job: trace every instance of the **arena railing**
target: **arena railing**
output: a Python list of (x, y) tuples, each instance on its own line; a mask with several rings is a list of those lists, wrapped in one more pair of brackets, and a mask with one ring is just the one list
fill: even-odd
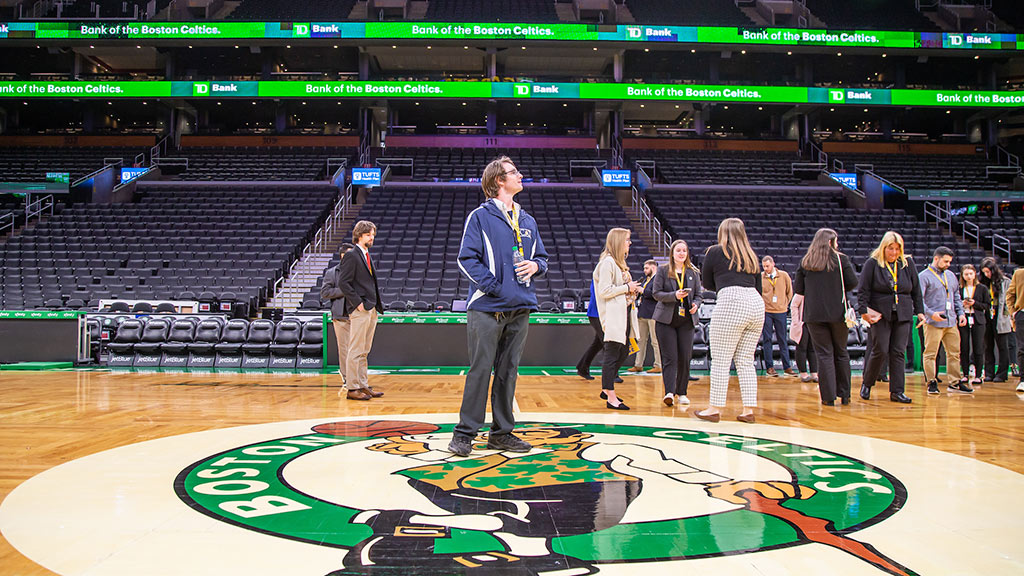
[(51, 217), (53, 214), (55, 202), (53, 194), (48, 194), (37, 199), (33, 200), (31, 194), (26, 197), (25, 213), (26, 225), (34, 217), (41, 217), (43, 213), (48, 211)]
[(288, 272), (275, 281), (272, 292), (275, 299), (280, 300), (294, 300), (303, 296), (305, 290), (292, 287), (283, 288), (285, 281), (297, 274), (307, 274), (314, 270), (318, 264), (314, 262), (311, 255), (324, 252), (338, 234), (344, 234), (341, 224), (346, 217), (351, 206), (351, 185), (349, 185), (339, 197), (323, 225), (316, 232), (312, 241), (305, 246), (300, 256), (290, 266)]
[(997, 146), (996, 149), (997, 156), (996, 163), (1003, 166), (1011, 166), (1020, 167), (1020, 160), (1018, 156), (1010, 152), (1001, 146)]
[(0, 234), (5, 234), (9, 228), (12, 232), (14, 228), (15, 218), (13, 213), (8, 213), (0, 215)]
[(937, 229), (940, 229), (943, 224), (952, 232), (952, 221), (950, 212), (944, 207), (934, 202), (926, 201), (924, 207), (925, 223), (928, 223), (930, 218), (934, 220)]
[(992, 253), (997, 256), (1004, 253), (1004, 262), (1011, 262), (1012, 250), (1012, 245), (1009, 239), (1002, 235), (993, 233), (992, 238)]
[(664, 228), (662, 224), (654, 214), (646, 200), (642, 197), (636, 187), (631, 187), (631, 208), (633, 213), (640, 222), (643, 230), (654, 238), (655, 244), (652, 249), (660, 252), (659, 256), (667, 256), (669, 252), (669, 248), (671, 241), (671, 235)]
[(167, 147), (171, 134), (166, 135), (159, 141), (150, 149), (150, 156), (151, 160), (162, 157), (167, 151)]
[[(395, 167), (408, 168), (410, 177), (414, 174), (414, 159), (410, 157), (380, 157), (375, 160), (375, 166), (385, 168), (390, 168), (393, 173)], [(382, 173), (382, 185), (384, 179)]]
[(962, 238), (966, 241), (972, 241), (975, 246), (980, 248), (980, 227), (976, 224), (965, 219), (962, 223)]
[(327, 158), (326, 163), (327, 173), (332, 184), (338, 185), (339, 181), (343, 185), (348, 159), (346, 158), (335, 158)]

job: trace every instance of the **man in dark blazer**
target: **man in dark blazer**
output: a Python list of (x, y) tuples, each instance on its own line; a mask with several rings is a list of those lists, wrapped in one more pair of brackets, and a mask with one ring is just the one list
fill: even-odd
[[(328, 303), (331, 310), (332, 322), (337, 342), (339, 366), (339, 373), (342, 377), (344, 386), (346, 382), (346, 370), (349, 342), (350, 322), (346, 308), (346, 298), (340, 287), (341, 266), (339, 261), (339, 265), (328, 268), (324, 274), (321, 285), (320, 298), (323, 303)], [(344, 259), (344, 255), (355, 248), (353, 244), (346, 242), (339, 246), (339, 256)]]
[(383, 313), (376, 272), (369, 253), (376, 234), (376, 226), (372, 222), (363, 220), (356, 223), (353, 230), (353, 238), (356, 248), (348, 252), (341, 260), (338, 286), (345, 297), (345, 309), (350, 319), (349, 346), (346, 371), (348, 399), (363, 400), (383, 396), (382, 392), (375, 391), (368, 385), (367, 366), (367, 357), (371, 347), (379, 312)]

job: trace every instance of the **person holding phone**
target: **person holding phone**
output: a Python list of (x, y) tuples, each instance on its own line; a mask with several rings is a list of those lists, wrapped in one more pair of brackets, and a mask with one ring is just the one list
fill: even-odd
[(924, 311), (926, 318), (923, 324), (925, 344), (922, 359), (929, 394), (939, 394), (936, 363), (938, 349), (941, 343), (946, 352), (946, 368), (950, 381), (946, 389), (951, 392), (970, 394), (975, 390), (968, 384), (961, 382), (960, 364), (961, 342), (958, 326), (967, 326), (967, 320), (964, 312), (956, 275), (949, 269), (954, 257), (953, 251), (945, 246), (940, 246), (934, 250), (932, 263), (919, 273)]
[(675, 240), (670, 247), (670, 260), (658, 269), (653, 279), (653, 297), (657, 302), (653, 315), (656, 335), (661, 345), (662, 378), (665, 392), (663, 399), (664, 405), (671, 406), (675, 403), (687, 406), (690, 402), (687, 395), (693, 349), (694, 330), (697, 324), (696, 315), (702, 302), (699, 272), (692, 263), (687, 243), (683, 240)]
[(633, 304), (641, 289), (640, 284), (632, 280), (626, 262), (631, 242), (629, 230), (622, 228), (612, 228), (607, 235), (604, 249), (592, 275), (600, 320), (604, 336), (601, 398), (605, 399), (607, 408), (615, 410), (630, 410), (628, 406), (617, 397), (614, 385), (618, 372), (628, 355), (630, 340), (635, 341), (638, 337), (636, 309)]
[(858, 311), (863, 321), (870, 326), (867, 359), (864, 367), (860, 397), (865, 400), (870, 399), (870, 392), (881, 374), (888, 368), (890, 396), (891, 402), (912, 403), (911, 399), (905, 395), (905, 358), (907, 345), (915, 315), (920, 319), (924, 319), (921, 290), (917, 273), (912, 261), (905, 253), (904, 241), (901, 235), (893, 231), (888, 231), (863, 265), (857, 289), (858, 299)]
[(961, 382), (967, 382), (972, 360), (975, 367), (975, 378), (970, 381), (971, 387), (982, 384), (982, 376), (985, 365), (985, 337), (988, 313), (991, 306), (991, 298), (987, 287), (979, 282), (978, 274), (976, 268), (969, 263), (961, 267), (960, 288), (964, 311), (967, 318), (967, 325), (959, 327), (962, 348), (961, 359)]

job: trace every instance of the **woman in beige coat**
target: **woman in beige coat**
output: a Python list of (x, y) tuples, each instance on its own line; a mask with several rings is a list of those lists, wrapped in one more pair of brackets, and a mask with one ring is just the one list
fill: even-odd
[(632, 280), (625, 261), (629, 251), (630, 241), (630, 232), (622, 228), (613, 228), (608, 233), (605, 246), (593, 274), (596, 300), (604, 337), (601, 397), (607, 400), (607, 409), (629, 410), (628, 406), (617, 398), (614, 388), (615, 379), (629, 352), (630, 339), (638, 339), (636, 310), (633, 304), (641, 286)]

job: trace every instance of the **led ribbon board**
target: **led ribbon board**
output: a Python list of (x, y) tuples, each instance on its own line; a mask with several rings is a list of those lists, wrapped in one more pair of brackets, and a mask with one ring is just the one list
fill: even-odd
[(634, 25), (605, 25), (566, 23), (544, 24), (511, 23), (343, 22), (193, 22), (54, 21), (50, 22), (0, 22), (0, 39), (65, 40), (181, 40), (310, 39), (471, 40), (612, 42), (663, 42), (688, 44), (853, 47), (955, 50), (959, 49), (1024, 50), (1024, 35), (1000, 33), (938, 33), (903, 31), (877, 31)]
[(1024, 91), (911, 90), (907, 89), (838, 89), (806, 87), (658, 84), (463, 82), (265, 81), (221, 81), (199, 82), (156, 81), (94, 82), (32, 82), (0, 81), (0, 98), (216, 98), (370, 98), (529, 99), (583, 100), (705, 102), (736, 102), (778, 104), (799, 104), (929, 106), (983, 108), (1024, 106)]

